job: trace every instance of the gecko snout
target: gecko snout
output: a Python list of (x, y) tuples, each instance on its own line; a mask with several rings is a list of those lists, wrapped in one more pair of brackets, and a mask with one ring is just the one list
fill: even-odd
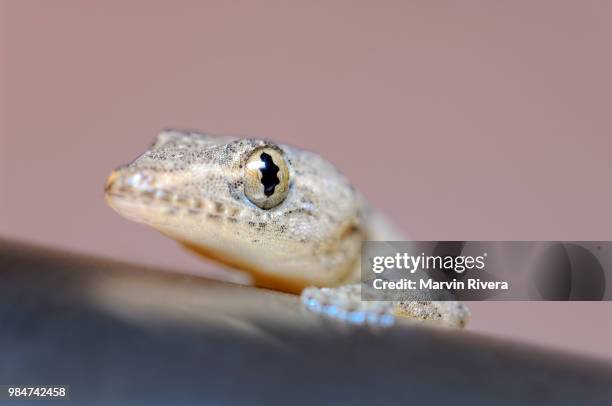
[(107, 194), (119, 190), (131, 190), (146, 191), (151, 190), (154, 186), (155, 180), (153, 174), (147, 171), (135, 171), (125, 167), (123, 167), (115, 170), (110, 174), (106, 180), (104, 189)]
[(104, 188), (105, 193), (108, 193), (113, 190), (117, 183), (117, 180), (119, 176), (119, 174), (117, 170), (115, 170), (107, 177)]

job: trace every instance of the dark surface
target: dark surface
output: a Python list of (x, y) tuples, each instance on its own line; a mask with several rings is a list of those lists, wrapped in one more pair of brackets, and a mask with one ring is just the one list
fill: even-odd
[(328, 404), (358, 403), (473, 404), (612, 404), (612, 366), (593, 360), (492, 339), (468, 332), (429, 328), (404, 322), (386, 331), (345, 326), (305, 312), (295, 297), (268, 291), (161, 272), (110, 261), (37, 248), (0, 240), (0, 384), (69, 384), (73, 401), (134, 401), (158, 404), (231, 402), (235, 403)]

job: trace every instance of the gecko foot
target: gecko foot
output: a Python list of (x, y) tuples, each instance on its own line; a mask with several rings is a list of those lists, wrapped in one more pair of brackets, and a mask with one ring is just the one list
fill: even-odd
[(317, 313), (352, 324), (388, 327), (393, 325), (397, 316), (439, 325), (462, 328), (468, 323), (470, 313), (467, 307), (460, 302), (452, 301), (367, 301), (362, 300), (360, 291), (361, 287), (358, 283), (332, 288), (322, 288), (310, 287), (305, 289), (301, 295), (302, 302), (308, 310)]
[(467, 325), (470, 315), (469, 309), (463, 303), (455, 301), (402, 301), (398, 302), (394, 302), (394, 311), (396, 315), (435, 324), (451, 327), (463, 328)]
[(389, 302), (361, 301), (360, 288), (359, 284), (349, 285), (334, 288), (323, 288), (309, 287), (304, 290), (301, 295), (302, 303), (311, 311), (317, 313), (352, 324), (361, 325), (367, 324), (373, 326), (388, 327), (394, 324), (395, 320), (393, 313), (393, 304)]

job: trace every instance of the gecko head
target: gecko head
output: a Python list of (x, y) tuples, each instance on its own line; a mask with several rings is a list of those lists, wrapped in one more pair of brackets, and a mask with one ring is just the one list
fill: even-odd
[(199, 253), (250, 273), (259, 285), (291, 291), (298, 291), (308, 285), (334, 285), (349, 273), (358, 257), (363, 235), (361, 231), (361, 207), (358, 196), (345, 177), (319, 155), (263, 140), (218, 137), (189, 132), (171, 130), (162, 132), (147, 151), (131, 163), (115, 170), (107, 179), (105, 191), (107, 201), (112, 208), (128, 219), (151, 226)]

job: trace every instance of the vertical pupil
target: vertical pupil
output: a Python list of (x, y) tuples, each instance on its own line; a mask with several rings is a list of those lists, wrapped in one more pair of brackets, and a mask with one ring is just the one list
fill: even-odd
[(264, 164), (260, 169), (262, 175), (261, 182), (264, 187), (264, 193), (267, 197), (271, 196), (274, 192), (275, 188), (280, 182), (277, 175), (280, 168), (274, 163), (272, 158), (268, 153), (262, 152), (260, 156), (261, 159)]

